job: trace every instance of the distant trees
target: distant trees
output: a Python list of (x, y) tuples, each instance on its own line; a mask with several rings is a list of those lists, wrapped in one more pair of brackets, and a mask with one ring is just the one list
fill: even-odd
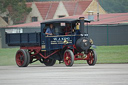
[(26, 3), (25, 5), (26, 1), (24, 0), (0, 0), (0, 15), (3, 13), (7, 11), (7, 9), (10, 9), (11, 13), (10, 11), (9, 14), (6, 15), (9, 16), (13, 21), (15, 23), (22, 20), (26, 14), (27, 15), (32, 9), (31, 8), (27, 8)]
[(124, 13), (128, 12), (128, 0), (99, 0), (100, 5), (106, 10), (104, 11), (107, 11), (109, 13)]

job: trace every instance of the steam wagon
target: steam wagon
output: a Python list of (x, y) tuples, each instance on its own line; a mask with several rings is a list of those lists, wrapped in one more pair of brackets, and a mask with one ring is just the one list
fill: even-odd
[[(27, 67), (28, 65), (37, 61), (39, 61), (47, 66), (53, 66), (56, 62), (56, 60), (58, 60), (60, 64), (64, 62), (66, 66), (71, 66), (74, 64), (74, 60), (86, 60), (88, 65), (92, 66), (96, 64), (97, 58), (96, 53), (93, 48), (92, 50), (93, 43), (92, 38), (91, 40), (88, 36), (88, 23), (90, 23), (90, 21), (84, 19), (84, 17), (80, 17), (79, 19), (58, 19), (48, 20), (41, 23), (41, 32), (29, 33), (6, 33), (6, 42), (8, 45), (9, 46), (20, 46), (20, 48), (17, 52), (15, 58), (16, 64), (20, 67)], [(53, 25), (54, 33), (55, 31), (54, 35), (46, 35), (47, 27), (48, 29), (50, 24), (52, 24)], [(70, 30), (66, 31), (65, 29), (67, 24), (70, 25)], [(85, 25), (86, 23), (86, 27)]]

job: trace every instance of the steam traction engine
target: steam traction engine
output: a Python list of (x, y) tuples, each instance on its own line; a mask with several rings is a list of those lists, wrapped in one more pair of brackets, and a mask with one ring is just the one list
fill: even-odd
[[(91, 66), (95, 65), (97, 60), (97, 57), (95, 51), (90, 47), (94, 44), (93, 43), (92, 39), (89, 39), (88, 36), (88, 25), (86, 25), (86, 30), (84, 24), (87, 23), (87, 24), (91, 22), (89, 21), (84, 19), (84, 17), (80, 17), (79, 19), (61, 19), (49, 20), (41, 23), (41, 32), (36, 33), (16, 33), (10, 34), (12, 33), (6, 33), (6, 43), (10, 46), (20, 46), (20, 49), (17, 51), (15, 59), (16, 59), (16, 64), (20, 67), (27, 67), (28, 65), (37, 61), (39, 61), (47, 66), (53, 66), (56, 62), (56, 60), (59, 60), (60, 63), (64, 62), (66, 66), (71, 66), (74, 64), (74, 60), (87, 60), (87, 63)], [(53, 24), (55, 29), (55, 35), (51, 36), (49, 36), (45, 35), (45, 32), (49, 24)], [(71, 28), (71, 32), (69, 33), (64, 33), (63, 29), (65, 28), (66, 23), (70, 24)], [(81, 24), (78, 26), (76, 25)], [(76, 28), (79, 27), (80, 29)]]

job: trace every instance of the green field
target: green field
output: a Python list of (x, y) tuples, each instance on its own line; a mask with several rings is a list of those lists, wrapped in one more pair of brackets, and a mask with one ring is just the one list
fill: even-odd
[[(97, 63), (128, 63), (128, 45), (124, 45), (122, 46), (97, 46), (97, 50), (96, 48), (95, 50), (97, 54)], [(17, 64), (15, 62), (15, 55), (17, 51), (19, 48), (8, 48), (4, 49), (0, 49), (0, 66), (5, 65), (13, 65)], [(75, 63), (86, 63), (86, 61), (75, 61)], [(37, 62), (36, 64), (41, 64)]]

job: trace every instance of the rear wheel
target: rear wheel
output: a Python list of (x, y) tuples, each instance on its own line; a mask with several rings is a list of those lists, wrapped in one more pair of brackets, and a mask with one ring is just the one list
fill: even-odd
[(43, 63), (47, 66), (53, 66), (56, 62), (56, 60), (54, 59), (46, 58), (48, 59), (44, 59)]
[(20, 67), (27, 67), (30, 61), (30, 56), (28, 52), (29, 51), (23, 50), (25, 49), (21, 49), (17, 51), (16, 56), (16, 64)]
[(30, 55), (28, 51), (26, 50), (25, 49), (27, 56), (27, 62), (28, 66), (30, 62)]
[(92, 49), (90, 49), (88, 54), (86, 55), (90, 58), (87, 60), (88, 65), (93, 66), (95, 65), (97, 61), (97, 57), (96, 52)]
[(72, 66), (74, 63), (74, 55), (72, 51), (70, 50), (66, 50), (64, 53), (64, 61), (66, 66)]

